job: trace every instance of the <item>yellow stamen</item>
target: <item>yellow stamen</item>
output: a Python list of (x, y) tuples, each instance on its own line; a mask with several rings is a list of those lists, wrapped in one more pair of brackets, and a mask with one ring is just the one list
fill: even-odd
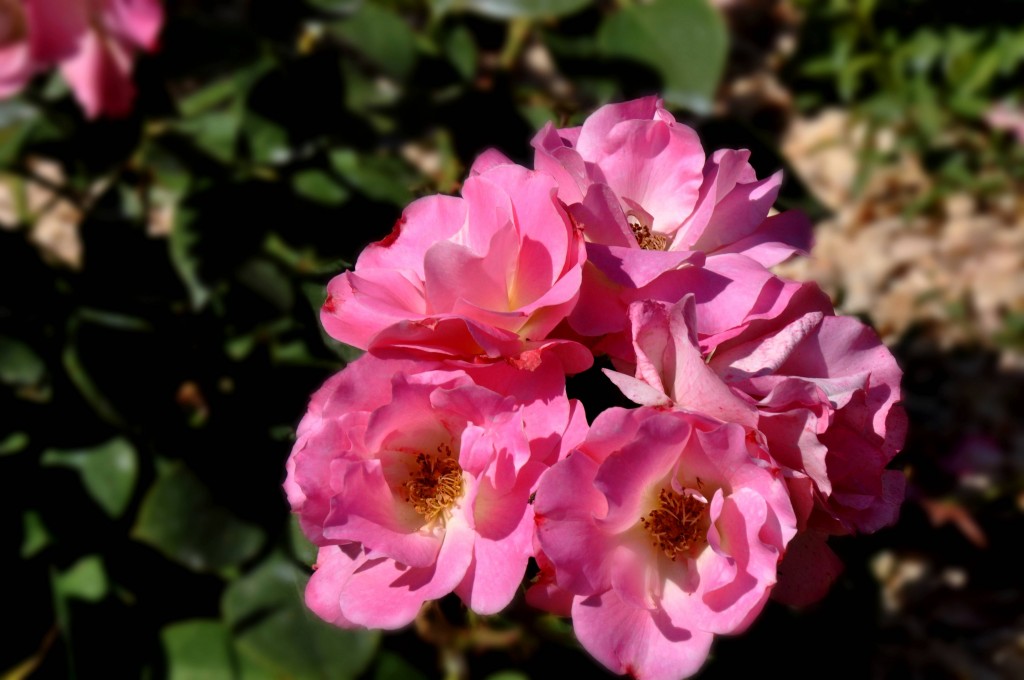
[(436, 455), (422, 453), (416, 454), (416, 467), (410, 474), (411, 479), (404, 484), (408, 502), (412, 505), (415, 510), (429, 522), (448, 510), (463, 493), (462, 469), (447, 445), (439, 445)]
[(635, 216), (631, 215), (627, 219), (635, 239), (642, 249), (649, 250), (665, 250), (668, 244), (668, 239), (662, 235), (651, 231), (650, 227), (641, 223)]
[(658, 496), (658, 507), (640, 519), (640, 523), (652, 538), (652, 544), (673, 561), (682, 553), (688, 553), (705, 542), (706, 528), (707, 503), (696, 495), (686, 495), (662, 488)]

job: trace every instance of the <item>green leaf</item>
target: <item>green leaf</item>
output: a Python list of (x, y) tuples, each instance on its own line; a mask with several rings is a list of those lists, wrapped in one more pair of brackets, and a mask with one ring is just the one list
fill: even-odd
[(245, 98), (252, 87), (275, 63), (270, 57), (264, 57), (255, 61), (252, 65), (225, 78), (212, 83), (180, 100), (178, 105), (183, 117), (175, 125), (176, 129), (191, 139), (194, 145), (222, 163), (229, 163), (234, 159), (237, 143), (245, 115)]
[(94, 308), (82, 307), (79, 311), (79, 316), (83, 320), (117, 330), (134, 331), (153, 331), (152, 327), (149, 321), (143, 318)]
[(300, 195), (316, 202), (331, 206), (343, 204), (349, 197), (349, 192), (327, 173), (321, 170), (312, 169), (301, 172), (294, 176), (292, 182), (294, 190)]
[(301, 605), (300, 600), (296, 599), (296, 606), (280, 609), (268, 615), (236, 636), (237, 646), (240, 655), (277, 676), (311, 680), (323, 678), (342, 680), (359, 677), (371, 661), (379, 642), (379, 631), (359, 631), (339, 629), (318, 619)]
[(244, 127), (249, 146), (251, 158), (256, 162), (276, 165), (287, 163), (293, 156), (289, 143), (287, 129), (261, 116), (248, 112), (245, 118)]
[(349, 149), (342, 149), (331, 152), (329, 158), (334, 169), (354, 186), (369, 197), (375, 200), (390, 202), (403, 207), (409, 203), (413, 197), (409, 187), (412, 181), (408, 168), (401, 160), (390, 156), (380, 156), (360, 155)]
[(436, 14), (454, 11), (467, 11), (495, 19), (513, 19), (517, 18), (536, 19), (552, 18), (568, 15), (579, 11), (592, 3), (592, 0), (431, 0), (431, 4)]
[(519, 112), (522, 117), (529, 122), (530, 126), (534, 129), (539, 129), (549, 122), (558, 123), (558, 114), (548, 106), (542, 105), (520, 105)]
[(519, 671), (509, 670), (504, 670), (488, 675), (485, 680), (529, 680), (529, 676)]
[(721, 16), (704, 0), (656, 0), (650, 4), (629, 6), (607, 17), (599, 28), (598, 43), (603, 54), (609, 57), (631, 59), (651, 67), (662, 76), (664, 88), (663, 97), (669, 104), (686, 107), (698, 113), (710, 112), (713, 98), (723, 72), (728, 47), (726, 26)]
[(173, 560), (195, 571), (215, 571), (241, 564), (256, 554), (265, 540), (259, 528), (236, 518), (224, 509), (214, 504), (212, 496), (205, 486), (184, 466), (176, 464), (156, 480), (144, 499), (131, 534), (134, 539), (149, 544)]
[(0, 102), (0, 165), (5, 166), (11, 165), (19, 156), (22, 146), (30, 136), (32, 131), (40, 117), (38, 109), (28, 103), (14, 99)]
[(378, 656), (373, 678), (377, 680), (427, 680), (427, 676), (422, 673), (410, 663), (400, 656), (391, 652), (382, 651)]
[(241, 97), (245, 96), (254, 83), (274, 66), (273, 59), (265, 55), (245, 68), (234, 72), (231, 76), (209, 83), (179, 100), (178, 106), (183, 118), (190, 118), (231, 106)]
[(17, 453), (24, 449), (29, 443), (29, 437), (25, 432), (18, 431), (12, 433), (2, 440), (0, 440), (0, 456), (12, 455)]
[(294, 557), (302, 563), (307, 565), (311, 565), (316, 561), (317, 553), (317, 548), (305, 535), (302, 530), (297, 515), (291, 515), (289, 519), (289, 546)]
[(48, 450), (44, 452), (41, 460), (43, 465), (68, 467), (78, 471), (89, 494), (103, 509), (110, 517), (118, 517), (122, 515), (132, 496), (138, 472), (138, 464), (136, 452), (129, 442), (121, 438), (115, 438), (99, 446), (87, 449), (75, 450)]
[(28, 559), (39, 553), (43, 549), (52, 542), (50, 535), (37, 512), (29, 510), (23, 514), (23, 536), (20, 554), (23, 559)]
[(116, 409), (100, 390), (85, 368), (77, 351), (76, 338), (79, 321), (78, 317), (73, 317), (68, 323), (67, 337), (68, 341), (62, 353), (62, 362), (67, 375), (86, 401), (96, 412), (104, 420), (119, 427), (124, 426), (124, 421)]
[(224, 621), (231, 627), (245, 626), (246, 620), (284, 606), (290, 606), (293, 601), (300, 598), (308, 575), (287, 558), (275, 553), (243, 576), (231, 582), (225, 590), (221, 603)]
[(348, 15), (354, 13), (360, 6), (364, 0), (306, 0), (311, 7), (330, 13), (340, 15)]
[(335, 366), (330, 362), (326, 362), (313, 356), (305, 340), (297, 339), (289, 341), (275, 341), (271, 343), (270, 348), (271, 360), (276, 364), (298, 366), (322, 366), (329, 370)]
[(200, 264), (193, 250), (201, 238), (194, 225), (196, 214), (194, 210), (180, 205), (176, 212), (173, 227), (168, 240), (169, 255), (172, 264), (187, 290), (193, 310), (201, 310), (210, 299), (210, 290), (199, 274)]
[(225, 164), (230, 163), (234, 158), (236, 150), (236, 144), (241, 127), (243, 115), (239, 107), (224, 111), (213, 111), (181, 121), (178, 125), (179, 130), (188, 135), (196, 146), (216, 160)]
[(477, 68), (477, 48), (471, 31), (463, 25), (458, 25), (448, 33), (444, 40), (444, 51), (449, 60), (464, 80), (469, 81), (475, 76)]
[(379, 631), (352, 631), (339, 629), (322, 621), (304, 607), (303, 594), (308, 575), (282, 555), (273, 555), (258, 567), (230, 584), (225, 592), (222, 604), (225, 619), (236, 631), (236, 644), (240, 657), (253, 666), (277, 677), (285, 676), (298, 679), (353, 678), (361, 674), (372, 660), (380, 639)]
[(161, 637), (168, 663), (167, 680), (219, 680), (234, 676), (229, 634), (226, 628), (220, 621), (205, 619), (194, 619), (170, 624), (161, 630)]
[(35, 353), (29, 345), (11, 337), (0, 335), (0, 382), (14, 386), (27, 386), (38, 385), (46, 375), (46, 366), (42, 359)]
[(108, 590), (108, 582), (100, 556), (92, 555), (80, 559), (66, 571), (57, 574), (55, 581), (55, 589), (58, 596), (62, 598), (75, 598), (91, 602), (97, 602), (105, 596)]
[(355, 14), (346, 20), (335, 23), (331, 28), (333, 34), (364, 56), (383, 72), (399, 80), (404, 80), (411, 74), (417, 57), (415, 44), (417, 36), (404, 20), (389, 9), (370, 2), (365, 2)]
[(1020, 312), (1010, 312), (1004, 320), (1002, 329), (994, 336), (995, 341), (1002, 346), (1020, 349), (1024, 347), (1024, 313)]
[(260, 258), (255, 258), (247, 261), (238, 269), (237, 274), (238, 281), (258, 294), (279, 310), (284, 311), (290, 310), (294, 304), (294, 294), (290, 281), (273, 262)]

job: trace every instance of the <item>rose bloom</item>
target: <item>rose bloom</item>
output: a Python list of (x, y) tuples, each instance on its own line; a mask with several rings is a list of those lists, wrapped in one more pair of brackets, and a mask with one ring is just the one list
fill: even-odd
[(552, 356), (545, 357), (533, 371), (523, 371), (501, 363), (458, 370), (433, 362), (389, 361), (366, 355), (332, 378), (313, 397), (287, 464), (286, 493), (306, 535), (319, 546), (316, 569), (306, 589), (306, 604), (323, 619), (343, 627), (399, 628), (411, 622), (424, 602), (455, 592), (474, 612), (493, 614), (510, 603), (522, 580), (533, 549), (533, 510), (529, 501), (541, 474), (584, 437), (587, 427), (582, 407), (566, 398), (561, 364)]
[(129, 112), (135, 95), (132, 74), (137, 51), (154, 51), (164, 19), (163, 8), (159, 0), (0, 0), (0, 97), (7, 97), (19, 91), (36, 72), (57, 64), (89, 119), (102, 115), (123, 116)]
[(706, 659), (714, 634), (741, 633), (761, 611), (776, 580), (776, 567), (796, 529), (796, 521), (781, 472), (748, 429), (686, 412), (643, 407), (633, 410), (613, 408), (600, 413), (583, 443), (544, 475), (534, 501), (542, 572), (527, 598), (534, 604), (558, 612), (564, 611), (568, 592), (574, 629), (582, 646), (609, 669), (645, 680), (671, 680), (697, 672)]
[(677, 122), (656, 97), (604, 106), (587, 118), (581, 127), (558, 129), (549, 123), (534, 138), (536, 168), (552, 175), (558, 181), (558, 194), (582, 229), (587, 242), (587, 263), (580, 302), (569, 319), (572, 329), (584, 336), (599, 336), (622, 331), (626, 326), (625, 309), (632, 300), (655, 298), (674, 302), (691, 290), (685, 270), (729, 253), (743, 254), (766, 268), (810, 247), (811, 225), (804, 215), (794, 211), (768, 216), (781, 186), (781, 171), (759, 181), (749, 163), (747, 150), (719, 150), (706, 158), (695, 131)]
[[(656, 301), (635, 302), (629, 309), (636, 360), (636, 377), (606, 372), (628, 397), (639, 404), (695, 410), (758, 430), (763, 436), (769, 453), (785, 470), (806, 543), (783, 569), (800, 575), (781, 590), (788, 602), (805, 603), (821, 597), (837, 572), (837, 561), (824, 544), (824, 536), (874, 531), (895, 521), (904, 496), (905, 479), (901, 471), (884, 469), (904, 443), (907, 417), (899, 403), (901, 372), (892, 355), (870, 328), (854, 318), (833, 315), (829, 300), (814, 284), (801, 284), (794, 289), (783, 307), (770, 314), (737, 320), (726, 315), (701, 319), (703, 308), (690, 295), (674, 305)], [(805, 559), (819, 565), (815, 568), (799, 563)]]
[(558, 200), (553, 178), (515, 165), (503, 165), (468, 177), (460, 197), (432, 196), (417, 200), (407, 207), (392, 234), (362, 251), (353, 270), (333, 278), (320, 316), (326, 331), (336, 339), (379, 355), (495, 360), (503, 357), (533, 362), (536, 356), (520, 357), (553, 345), (562, 353), (569, 373), (588, 368), (592, 358), (583, 347), (548, 339), (548, 334), (576, 306), (585, 254), (582, 239)]

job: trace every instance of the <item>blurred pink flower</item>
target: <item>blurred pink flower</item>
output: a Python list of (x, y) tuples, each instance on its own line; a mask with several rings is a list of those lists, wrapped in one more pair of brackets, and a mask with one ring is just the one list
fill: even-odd
[(395, 354), (474, 359), (512, 358), (557, 344), (566, 354), (567, 373), (577, 372), (590, 366), (590, 354), (581, 346), (566, 348), (566, 341), (548, 340), (549, 333), (576, 305), (585, 253), (582, 238), (558, 200), (553, 178), (515, 165), (501, 165), (468, 178), (461, 197), (433, 196), (420, 199), (408, 206), (391, 235), (363, 250), (354, 269), (332, 279), (320, 317), (327, 332), (338, 340), (383, 356)]
[[(706, 659), (714, 635), (744, 631), (762, 609), (776, 580), (776, 567), (797, 526), (781, 472), (745, 428), (685, 412), (643, 407), (631, 410), (612, 408), (598, 415), (584, 443), (544, 474), (535, 501), (538, 537), (543, 553), (542, 578), (528, 596), (534, 604), (560, 609), (566, 605), (558, 590), (571, 593), (571, 613), (577, 637), (588, 651), (611, 670), (642, 679), (673, 679), (695, 673)], [(546, 561), (553, 567), (554, 585), (543, 568)]]
[(57, 64), (88, 117), (125, 115), (130, 111), (135, 94), (132, 76), (136, 52), (156, 50), (164, 18), (163, 6), (158, 0), (0, 0), (0, 97), (10, 96), (20, 90), (34, 74)]
[(551, 356), (530, 372), (500, 363), (454, 371), (437, 362), (385, 361), (367, 355), (328, 381), (313, 397), (288, 463), (285, 490), (306, 534), (320, 547), (316, 570), (306, 590), (307, 604), (321, 617), (337, 625), (394, 629), (412, 622), (423, 603), (455, 591), (472, 610), (488, 615), (509, 604), (522, 580), (533, 549), (533, 510), (529, 500), (541, 474), (584, 437), (587, 426), (581, 405), (566, 399), (562, 366)]
[(1005, 131), (1014, 135), (1019, 143), (1024, 144), (1024, 109), (1004, 102), (1000, 102), (992, 105), (985, 115), (985, 120), (992, 129)]

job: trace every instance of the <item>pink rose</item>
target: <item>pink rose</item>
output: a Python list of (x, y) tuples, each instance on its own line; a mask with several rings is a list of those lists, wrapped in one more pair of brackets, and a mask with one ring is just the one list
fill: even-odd
[[(636, 359), (636, 377), (607, 372), (624, 393), (639, 404), (673, 407), (696, 411), (758, 429), (772, 457), (786, 469), (791, 493), (802, 527), (824, 540), (826, 535), (872, 532), (895, 521), (904, 495), (905, 480), (902, 472), (884, 469), (904, 443), (907, 417), (899, 404), (901, 372), (893, 357), (871, 329), (853, 318), (833, 316), (828, 299), (812, 284), (803, 284), (790, 296), (784, 309), (738, 321), (724, 317), (699, 318), (704, 310), (690, 295), (675, 305), (654, 301), (636, 302), (629, 308)], [(834, 561), (825, 545), (801, 550), (824, 567)], [(824, 594), (827, 584), (819, 584), (814, 597)]]
[(677, 122), (656, 97), (649, 97), (605, 106), (593, 113), (580, 128), (556, 129), (550, 122), (534, 137), (535, 167), (558, 179), (560, 199), (570, 206), (590, 203), (588, 196), (594, 190), (593, 206), (609, 204), (619, 207), (614, 224), (595, 224), (585, 232), (589, 242), (655, 251), (741, 252), (765, 264), (774, 264), (797, 251), (806, 250), (810, 243), (810, 224), (797, 213), (767, 217), (781, 186), (781, 171), (764, 180), (757, 180), (746, 150), (718, 150), (707, 160), (695, 131)]
[(488, 614), (501, 610), (511, 601), (524, 575), (533, 547), (534, 521), (530, 498), (542, 473), (585, 435), (587, 424), (580, 405), (565, 398), (562, 366), (550, 356), (530, 372), (499, 363), (457, 371), (432, 362), (390, 361), (365, 356), (328, 381), (313, 398), (287, 465), (286, 493), (306, 533), (320, 548), (317, 567), (305, 593), (308, 605), (323, 618), (344, 627), (398, 628), (411, 622), (424, 602), (455, 592), (476, 612)]
[(607, 313), (608, 298), (616, 299), (624, 307), (634, 300), (660, 297), (668, 290), (676, 290), (673, 302), (689, 291), (683, 270), (725, 253), (740, 253), (768, 267), (810, 247), (811, 229), (808, 219), (796, 211), (768, 217), (781, 185), (781, 172), (759, 181), (748, 161), (749, 151), (719, 150), (706, 159), (697, 135), (691, 128), (677, 123), (656, 98), (652, 97), (601, 107), (578, 128), (556, 129), (550, 123), (534, 137), (535, 166), (558, 180), (558, 195), (584, 230), (588, 259), (580, 302), (569, 321), (574, 330), (588, 337), (623, 330), (626, 320)]
[(382, 356), (416, 356), (474, 359), (512, 358), (553, 345), (561, 346), (569, 373), (583, 370), (590, 365), (589, 354), (582, 347), (566, 348), (566, 341), (548, 340), (549, 333), (576, 306), (585, 254), (582, 238), (557, 199), (555, 182), (549, 176), (512, 165), (501, 165), (468, 178), (461, 197), (433, 196), (414, 201), (405, 211), (391, 235), (363, 250), (354, 269), (332, 279), (320, 317), (328, 333), (338, 340)]
[[(545, 474), (537, 492), (535, 507), (539, 544), (553, 568), (556, 588), (572, 594), (571, 613), (577, 637), (588, 651), (611, 670), (643, 679), (673, 679), (695, 673), (706, 659), (714, 634), (742, 632), (760, 612), (776, 579), (776, 567), (797, 526), (781, 472), (745, 428), (684, 412), (643, 407), (632, 410), (613, 408), (598, 415), (584, 443)], [(544, 591), (532, 598), (535, 603), (560, 603), (555, 590), (542, 578)]]
[(57, 64), (88, 117), (93, 118), (101, 115), (124, 116), (130, 111), (135, 92), (131, 78), (137, 51), (154, 51), (164, 19), (163, 6), (157, 0), (0, 0), (0, 96), (8, 96), (18, 91), (37, 71)]

